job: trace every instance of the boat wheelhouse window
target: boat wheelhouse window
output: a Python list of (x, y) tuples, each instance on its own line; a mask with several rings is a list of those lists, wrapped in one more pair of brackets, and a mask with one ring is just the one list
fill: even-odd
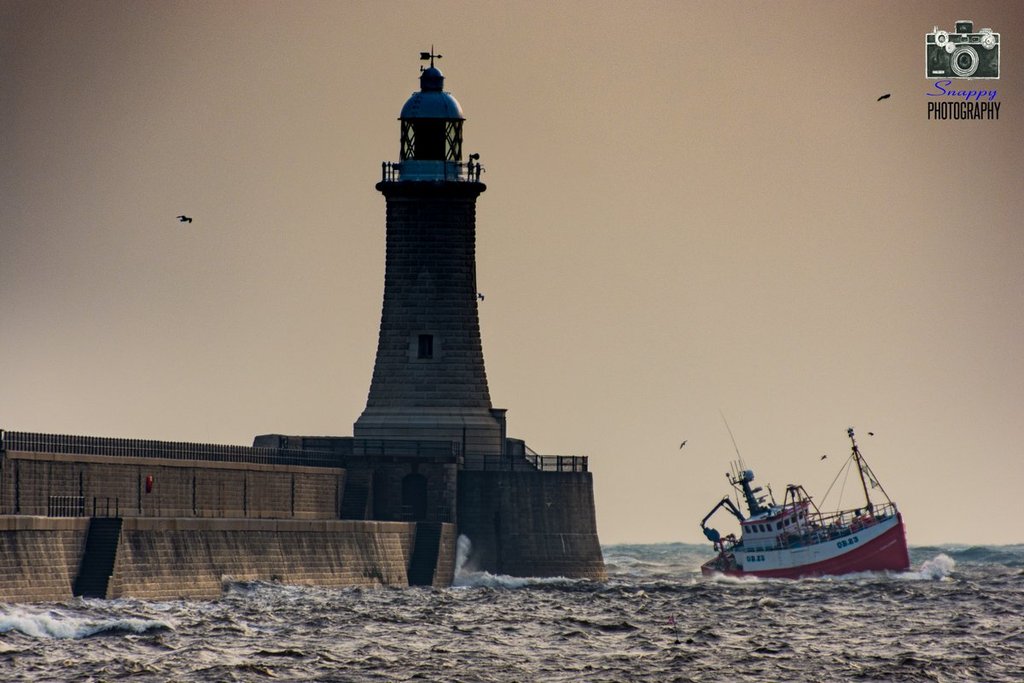
[(776, 530), (781, 530), (783, 527), (783, 522), (781, 521), (780, 520), (777, 524)]

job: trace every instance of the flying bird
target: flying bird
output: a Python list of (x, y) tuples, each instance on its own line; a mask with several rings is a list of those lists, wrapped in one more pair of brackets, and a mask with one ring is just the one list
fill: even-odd
[(828, 457), (827, 454), (821, 456), (820, 460), (823, 460), (827, 458)]
[(875, 101), (880, 101), (888, 98), (892, 95), (889, 93), (887, 93), (882, 95)]
[(483, 301), (485, 298), (484, 294), (478, 292), (477, 295), (478, 300)]
[(176, 218), (180, 221), (178, 222), (187, 223), (185, 222), (190, 223), (194, 220), (190, 217), (185, 215), (180, 215)]
[(687, 444), (688, 440), (683, 440), (685, 441), (682, 441), (679, 447), (680, 449), (684, 447)]
[(874, 436), (874, 432), (868, 432), (869, 437), (870, 436)]

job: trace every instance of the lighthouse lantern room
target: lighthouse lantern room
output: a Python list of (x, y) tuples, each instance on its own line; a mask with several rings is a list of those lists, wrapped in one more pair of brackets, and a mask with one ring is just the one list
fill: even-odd
[(421, 59), (430, 60), (430, 66), (421, 68), (420, 91), (414, 92), (404, 105), (400, 114), (401, 130), (399, 162), (384, 162), (382, 181), (417, 180), (479, 180), (479, 164), (475, 164), (476, 155), (472, 155), (464, 164), (462, 147), (464, 116), (461, 106), (454, 96), (444, 90), (444, 75), (434, 64), (434, 60), (442, 57), (432, 51), (421, 53)]

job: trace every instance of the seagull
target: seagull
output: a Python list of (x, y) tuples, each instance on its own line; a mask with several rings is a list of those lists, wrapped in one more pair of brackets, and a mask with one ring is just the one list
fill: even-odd
[(190, 216), (180, 215), (176, 217), (180, 221), (178, 222), (187, 223), (191, 223), (193, 220)]
[(477, 295), (478, 300), (483, 301), (485, 298), (484, 294), (478, 292)]
[(892, 95), (889, 93), (887, 93), (882, 95), (875, 101), (880, 101), (888, 98)]
[(679, 447), (680, 449), (684, 447), (687, 444), (688, 440), (683, 440)]
[(827, 458), (828, 457), (827, 454), (821, 456), (820, 460), (823, 460)]

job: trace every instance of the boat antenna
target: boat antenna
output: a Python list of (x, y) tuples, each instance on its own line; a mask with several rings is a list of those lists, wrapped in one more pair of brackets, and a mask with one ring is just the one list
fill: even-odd
[(744, 464), (735, 439), (730, 427), (727, 421), (723, 411), (720, 409), (719, 411), (728, 432), (730, 436), (732, 442), (740, 465), (740, 469), (746, 469)]

